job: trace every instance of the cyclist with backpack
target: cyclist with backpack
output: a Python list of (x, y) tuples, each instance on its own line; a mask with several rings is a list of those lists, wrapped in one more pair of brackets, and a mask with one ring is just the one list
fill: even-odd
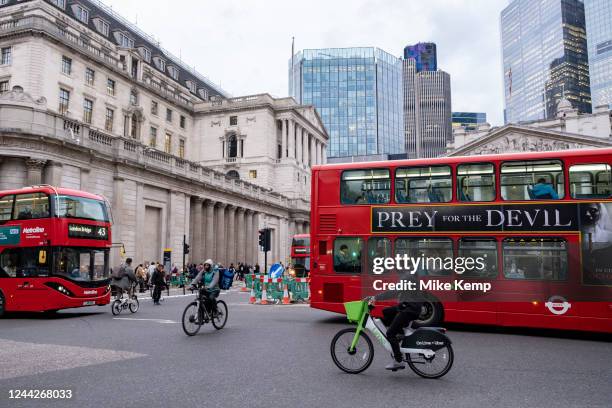
[(131, 265), (132, 263), (132, 258), (127, 258), (125, 263), (120, 265), (118, 269), (112, 273), (112, 281), (111, 285), (117, 287), (117, 294), (119, 298), (123, 292), (128, 292), (129, 296), (133, 295), (130, 292), (132, 288), (132, 284), (137, 282), (137, 279), (135, 275), (134, 270)]
[(214, 313), (216, 312), (216, 299), (219, 295), (220, 291), (219, 284), (220, 275), (218, 266), (213, 263), (212, 259), (207, 259), (204, 263), (204, 267), (191, 282), (191, 286), (195, 287), (198, 285), (203, 285), (202, 291), (204, 291), (206, 307)]

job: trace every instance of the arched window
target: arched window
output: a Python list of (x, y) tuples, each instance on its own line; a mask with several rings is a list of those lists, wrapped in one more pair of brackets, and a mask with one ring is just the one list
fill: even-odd
[(236, 135), (231, 135), (228, 140), (228, 157), (230, 158), (234, 158), (238, 156), (238, 141)]
[(229, 170), (226, 175), (228, 178), (235, 179), (240, 179), (240, 177), (239, 173), (235, 170)]

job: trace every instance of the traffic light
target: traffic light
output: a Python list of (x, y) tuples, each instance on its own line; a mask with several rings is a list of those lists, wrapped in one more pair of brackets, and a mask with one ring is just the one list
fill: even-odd
[(267, 228), (265, 229), (259, 230), (259, 245), (262, 251), (266, 252), (270, 250), (271, 242), (271, 229)]
[(185, 254), (189, 254), (190, 250), (190, 245), (185, 242), (183, 244), (183, 253)]

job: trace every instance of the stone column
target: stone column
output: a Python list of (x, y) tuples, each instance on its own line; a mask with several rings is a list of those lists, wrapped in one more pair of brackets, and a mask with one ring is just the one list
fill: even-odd
[(202, 262), (207, 259), (215, 257), (215, 240), (214, 229), (215, 219), (214, 215), (216, 202), (209, 199), (206, 203), (206, 220), (205, 227), (206, 225), (205, 242), (205, 251), (203, 254), (202, 259), (197, 260), (196, 262)]
[(309, 158), (309, 165), (312, 166), (316, 164), (315, 161), (316, 153), (315, 155), (316, 149), (316, 140), (314, 136), (310, 134), (309, 137), (310, 141)]
[(309, 155), (309, 134), (304, 128), (303, 141), (303, 158), (302, 160), (304, 164), (309, 165), (308, 159)]
[(193, 232), (193, 236), (190, 250), (191, 254), (191, 259), (196, 262), (202, 261), (204, 248), (203, 232), (203, 202), (204, 200), (200, 197), (196, 197), (194, 200), (194, 209)]
[(327, 162), (327, 152), (326, 154), (327, 147), (325, 146), (323, 147), (322, 158), (322, 164), (326, 164)]
[(258, 232), (260, 225), (260, 212), (253, 212), (252, 217), (251, 215), (252, 235), (251, 245), (252, 251), (252, 263), (257, 262), (259, 257), (258, 238)]
[(291, 158), (295, 158), (295, 123), (291, 118), (288, 122), (288, 153), (288, 157)]
[(321, 164), (320, 159), (321, 145), (319, 141), (317, 140), (315, 143), (316, 148), (315, 151), (315, 163), (313, 163), (317, 165)]
[(31, 186), (32, 185), (40, 185), (42, 182), (42, 171), (46, 163), (46, 160), (34, 159), (26, 159), (25, 163), (27, 171), (27, 184)]
[(303, 134), (303, 128), (299, 125), (296, 122), (296, 145), (297, 149), (296, 150), (297, 156), (296, 158), (298, 163), (302, 163), (303, 158), (302, 155), (303, 144), (302, 140)]
[[(111, 229), (112, 234), (111, 237), (114, 242), (122, 242), (122, 229), (123, 221), (122, 217), (123, 213), (123, 201), (124, 179), (116, 176), (113, 179), (113, 188), (112, 211), (113, 221)], [(121, 263), (118, 250), (114, 250), (110, 252), (111, 254), (111, 260), (110, 258), (111, 265), (118, 265)], [(59, 167), (60, 173), (61, 175), (61, 167)]]
[(235, 225), (236, 206), (228, 206), (227, 213), (228, 220), (227, 221), (227, 255), (226, 253), (227, 260), (227, 264), (233, 263), (237, 266), (236, 249), (236, 236)]
[(59, 187), (61, 185), (62, 173), (63, 168), (62, 163), (53, 161), (46, 166), (44, 177), (44, 183)]
[(246, 210), (245, 215), (246, 230), (245, 245), (245, 258), (246, 263), (254, 265), (254, 261), (256, 252), (254, 250), (254, 245), (258, 245), (257, 233), (257, 229), (253, 229), (253, 210)]
[(236, 212), (237, 238), (236, 242), (237, 242), (236, 260), (240, 262), (246, 263), (246, 247), (245, 249), (246, 241), (245, 216), (245, 208), (238, 208)]
[(287, 124), (288, 120), (282, 118), (281, 122), (282, 126), (281, 127), (281, 159), (287, 157), (286, 153), (287, 145), (288, 128)]
[(226, 241), (225, 217), (226, 204), (218, 202), (217, 205), (216, 218), (217, 224), (215, 240), (216, 240), (216, 252), (214, 262), (221, 263), (225, 265), (226, 261), (226, 252), (225, 250), (227, 242)]

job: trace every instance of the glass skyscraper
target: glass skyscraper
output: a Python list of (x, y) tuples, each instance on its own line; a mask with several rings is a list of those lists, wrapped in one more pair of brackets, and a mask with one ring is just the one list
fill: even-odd
[(486, 113), (482, 112), (452, 112), (452, 127), (455, 128), (462, 127), (467, 130), (473, 130), (477, 129), (478, 125), (486, 123)]
[(416, 72), (427, 71), (437, 71), (437, 51), (435, 43), (427, 42), (425, 43), (418, 43), (414, 45), (409, 45), (404, 48), (404, 59), (414, 58), (416, 65)]
[(501, 13), (501, 29), (502, 59), (505, 101), (504, 117), (506, 124), (555, 117), (557, 103), (565, 96), (579, 112), (591, 112), (591, 104), (584, 8), (582, 1), (576, 0), (513, 0)]
[(590, 81), (592, 100), (592, 106), (608, 105), (612, 109), (612, 2), (609, 0), (584, 0), (585, 16), (586, 26), (588, 41), (588, 50)]
[(289, 92), (299, 103), (314, 105), (319, 113), (330, 137), (327, 151), (329, 157), (340, 157), (403, 153), (405, 146), (404, 137), (402, 99), (402, 60), (378, 48), (361, 48), (306, 49), (295, 54), (289, 61)]

